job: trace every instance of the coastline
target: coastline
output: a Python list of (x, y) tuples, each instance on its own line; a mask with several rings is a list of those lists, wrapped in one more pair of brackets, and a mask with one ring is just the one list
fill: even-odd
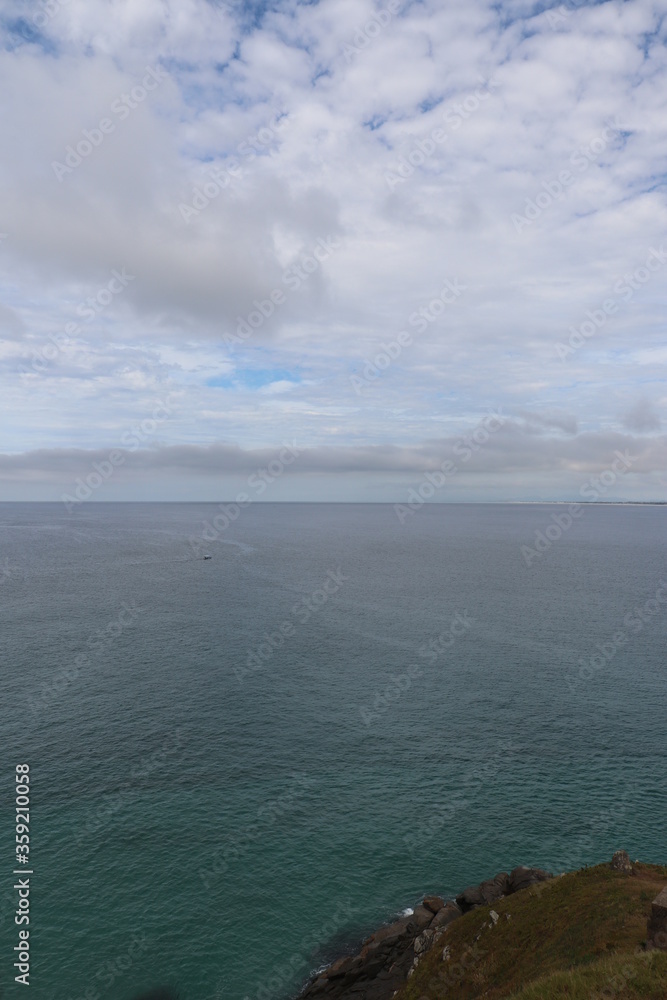
[(355, 954), (342, 956), (311, 977), (298, 994), (299, 1000), (313, 1000), (320, 997), (342, 998), (353, 996), (361, 1000), (389, 1000), (416, 969), (424, 953), (439, 942), (452, 922), (479, 906), (489, 905), (504, 897), (552, 879), (554, 875), (538, 868), (518, 866), (509, 873), (503, 872), (476, 885), (468, 887), (448, 901), (436, 895), (428, 895), (408, 913), (388, 924), (382, 926), (361, 942), (361, 949)]
[[(549, 887), (562, 883), (569, 892), (570, 886), (593, 878), (604, 879), (652, 879), (651, 886), (656, 887), (656, 875), (667, 879), (667, 868), (632, 863), (626, 852), (618, 850), (607, 864), (555, 876), (541, 869), (522, 865), (464, 889), (449, 901), (435, 895), (426, 896), (412, 911), (381, 927), (364, 939), (355, 953), (344, 954), (309, 978), (297, 995), (299, 1000), (389, 1000), (407, 986), (417, 971), (435, 964), (439, 966), (438, 983), (452, 980), (442, 992), (446, 992), (453, 983), (452, 974), (456, 965), (457, 989), (463, 985), (463, 977), (489, 952), (480, 950), (479, 939), (500, 927), (500, 934), (515, 936), (514, 946), (524, 948), (519, 942), (522, 934), (520, 907), (538, 906), (545, 914), (549, 908)], [(664, 972), (667, 976), (667, 889), (666, 885), (647, 906), (645, 919), (646, 939), (634, 952), (643, 955), (665, 952)], [(451, 964), (451, 930), (454, 924), (470, 938), (458, 963)], [(464, 919), (474, 911), (479, 911), (473, 923)], [(515, 914), (509, 912), (505, 900), (510, 900)], [(647, 892), (642, 890), (642, 901)]]

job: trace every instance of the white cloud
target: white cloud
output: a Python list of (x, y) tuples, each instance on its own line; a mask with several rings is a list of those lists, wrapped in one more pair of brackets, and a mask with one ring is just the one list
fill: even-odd
[[(648, 366), (656, 382), (666, 377), (663, 324), (667, 268), (658, 272), (564, 365), (555, 356), (556, 346), (602, 302), (616, 281), (639, 267), (667, 229), (664, 181), (667, 129), (663, 109), (667, 56), (662, 2), (631, 0), (572, 7), (562, 19), (549, 18), (536, 4), (477, 0), (461, 8), (430, 0), (404, 4), (377, 32), (367, 26), (384, 3), (323, 0), (313, 5), (284, 0), (255, 18), (244, 3), (225, 7), (200, 0), (70, 0), (48, 21), (39, 39), (27, 29), (34, 9), (9, 0), (1, 29), (0, 84), (15, 97), (3, 105), (1, 125), (7, 154), (0, 168), (2, 289), (0, 370), (6, 453), (104, 446), (162, 392), (181, 392), (178, 416), (160, 428), (164, 447), (235, 439), (242, 448), (270, 448), (295, 435), (312, 448), (409, 448), (417, 456), (439, 426), (464, 434), (490, 407), (503, 407), (523, 422), (521, 474), (530, 491), (566, 489), (565, 465), (544, 466), (528, 441), (606, 439), (620, 428), (650, 436), (661, 426), (637, 411)], [(349, 378), (404, 329), (413, 343), (365, 395), (355, 396)], [(448, 277), (469, 286), (459, 303), (421, 333), (409, 318), (435, 297)], [(102, 312), (83, 324), (76, 310), (122, 267), (136, 277)], [(224, 338), (277, 288), (285, 299), (245, 342), (230, 348)], [(52, 165), (107, 117), (115, 127), (59, 181)], [(341, 245), (295, 288), (285, 282), (287, 270), (332, 236)], [(61, 350), (37, 372), (33, 365), (72, 322), (80, 323), (73, 350)], [(516, 467), (508, 460), (478, 476), (478, 495)], [(166, 77), (140, 100), (131, 99), (149, 67)], [(204, 192), (205, 206), (186, 224), (179, 206), (192, 204), (196, 187)], [(518, 233), (511, 216), (526, 213), (529, 201), (542, 208)], [(402, 161), (412, 168), (400, 183), (389, 186), (386, 176)], [(657, 470), (645, 469), (646, 492), (655, 495)], [(554, 195), (562, 170), (574, 178)], [(446, 135), (429, 153), (434, 128)], [(113, 110), (129, 93), (128, 114)], [(227, 179), (215, 194), (211, 173)], [(492, 96), (474, 101), (483, 86)]]

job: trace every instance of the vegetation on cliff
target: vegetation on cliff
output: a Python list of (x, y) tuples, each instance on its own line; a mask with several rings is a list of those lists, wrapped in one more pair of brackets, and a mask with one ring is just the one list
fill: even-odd
[(451, 996), (463, 1000), (511, 998), (517, 1000), (664, 1000), (667, 995), (667, 951), (646, 950), (647, 926), (653, 901), (667, 883), (667, 867), (636, 863), (630, 871), (615, 871), (607, 864), (577, 871), (540, 883), (486, 905), (471, 910), (453, 922), (424, 955), (396, 996), (396, 1000), (436, 1000)]

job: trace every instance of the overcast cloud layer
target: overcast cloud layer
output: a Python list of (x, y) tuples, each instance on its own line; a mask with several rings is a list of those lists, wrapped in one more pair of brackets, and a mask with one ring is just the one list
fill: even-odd
[(526, 2), (321, 0), (317, 3), (171, 0), (77, 0), (28, 3), (6, 0), (0, 17), (3, 157), (0, 167), (0, 363), (4, 434), (0, 457), (0, 499), (58, 499), (95, 473), (90, 499), (231, 499), (258, 470), (270, 469), (260, 499), (402, 500), (431, 472), (446, 476), (434, 500), (577, 498), (590, 478), (614, 468), (603, 498), (663, 499), (667, 477), (665, 294), (667, 283), (666, 155), (667, 0), (635, 0), (553, 6)]

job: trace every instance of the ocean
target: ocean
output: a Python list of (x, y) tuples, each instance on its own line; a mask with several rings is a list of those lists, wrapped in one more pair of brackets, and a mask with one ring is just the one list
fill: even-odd
[(30, 983), (36, 1000), (133, 1000), (161, 986), (182, 1000), (281, 1000), (294, 995), (309, 974), (431, 891), (449, 897), (468, 885), (524, 862), (558, 872), (604, 861), (621, 847), (640, 860), (666, 863), (667, 507), (587, 505), (569, 522), (563, 505), (427, 505), (400, 521), (392, 505), (253, 504), (230, 521), (215, 504), (82, 504), (69, 514), (61, 504), (0, 504), (0, 574), (3, 744), (0, 891), (0, 996), (14, 996), (17, 894), (14, 871), (15, 766), (30, 767)]

